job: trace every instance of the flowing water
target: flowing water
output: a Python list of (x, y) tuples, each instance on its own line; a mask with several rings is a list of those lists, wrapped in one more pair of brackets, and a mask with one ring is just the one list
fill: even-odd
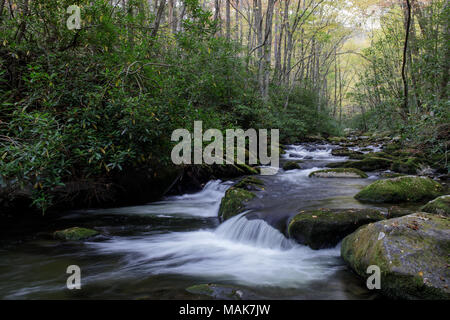
[[(334, 208), (358, 208), (369, 207), (353, 200), (353, 194), (377, 178), (376, 173), (367, 179), (310, 179), (307, 174), (331, 162), (347, 160), (331, 156), (332, 145), (289, 146), (284, 159), (304, 159), (303, 170), (280, 171), (276, 176), (264, 176), (265, 186), (249, 204), (247, 211), (220, 224), (217, 215), (221, 199), (233, 182), (216, 180), (208, 183), (200, 193), (169, 197), (163, 201), (141, 206), (73, 212), (31, 228), (20, 226), (24, 230), (28, 230), (29, 236), (22, 236), (4, 225), (0, 242), (0, 298), (7, 299), (73, 298), (174, 299), (190, 299), (199, 297), (184, 290), (190, 285), (205, 283), (230, 285), (240, 289), (246, 298), (265, 299), (367, 299), (376, 297), (342, 263), (339, 247), (316, 251), (293, 242), (284, 235), (289, 219), (300, 210), (323, 207)], [(102, 235), (87, 242), (60, 242), (50, 239), (51, 231), (72, 226), (90, 227), (101, 231)], [(81, 266), (82, 290), (66, 290), (66, 267), (73, 264)]]

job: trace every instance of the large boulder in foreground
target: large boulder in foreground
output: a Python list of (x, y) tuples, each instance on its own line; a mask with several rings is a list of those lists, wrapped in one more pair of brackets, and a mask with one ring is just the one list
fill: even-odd
[(448, 218), (426, 213), (415, 213), (402, 217), (378, 222), (364, 226), (344, 239), (341, 246), (341, 255), (345, 262), (360, 276), (366, 279), (370, 276), (366, 272), (368, 267), (372, 265), (379, 266), (381, 273), (381, 292), (388, 297), (396, 299), (450, 299), (449, 287), (450, 283), (450, 260), (449, 256), (450, 248), (450, 222)]
[(328, 169), (315, 171), (310, 173), (308, 177), (329, 178), (367, 178), (368, 176), (362, 171), (358, 169), (352, 168), (336, 168), (334, 169)]
[(439, 197), (429, 202), (421, 208), (421, 211), (437, 214), (441, 215), (450, 216), (450, 195), (445, 195), (440, 197)]
[(385, 219), (385, 217), (378, 210), (370, 209), (319, 209), (311, 211), (303, 211), (296, 215), (290, 222), (288, 228), (289, 237), (295, 239), (299, 244), (307, 245), (316, 250), (324, 248), (334, 247), (346, 236), (353, 232), (361, 226), (369, 223)]
[(367, 202), (388, 203), (411, 202), (418, 202), (432, 199), (440, 195), (444, 188), (438, 183), (427, 177), (417, 176), (403, 176), (400, 177), (376, 181), (362, 189), (359, 193), (355, 195), (356, 199)]
[(251, 192), (261, 190), (263, 186), (263, 182), (255, 177), (246, 177), (236, 184), (227, 190), (224, 197), (222, 198), (219, 210), (219, 217), (224, 221), (236, 215), (245, 211), (245, 206), (246, 202), (247, 202), (255, 197), (255, 194)]
[(99, 234), (97, 231), (90, 229), (78, 227), (72, 227), (74, 228), (70, 228), (58, 231), (55, 231), (53, 235), (55, 239), (63, 240), (74, 241), (84, 240)]

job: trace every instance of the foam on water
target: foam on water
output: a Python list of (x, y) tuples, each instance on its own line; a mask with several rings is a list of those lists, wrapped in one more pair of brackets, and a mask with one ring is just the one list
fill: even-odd
[(316, 251), (292, 242), (262, 220), (248, 220), (243, 213), (226, 221), (215, 230), (202, 230), (190, 232), (175, 232), (147, 237), (128, 239), (119, 238), (104, 242), (93, 242), (88, 244), (103, 253), (124, 253), (128, 255), (127, 260), (126, 271), (118, 274), (127, 274), (127, 271), (157, 274), (175, 274), (192, 276), (218, 282), (223, 281), (256, 286), (299, 287), (311, 281), (325, 279), (339, 269), (339, 248), (328, 249)]

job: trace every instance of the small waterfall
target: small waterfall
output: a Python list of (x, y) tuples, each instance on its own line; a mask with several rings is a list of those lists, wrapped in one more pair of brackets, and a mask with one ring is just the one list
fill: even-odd
[(329, 145), (287, 145), (286, 153), (282, 156), (286, 159), (290, 159), (292, 160), (299, 159), (303, 159), (308, 160), (306, 159), (325, 160), (334, 159), (334, 156), (331, 155), (332, 147)]
[(244, 243), (264, 248), (277, 249), (291, 249), (295, 244), (289, 239), (288, 239), (281, 233), (263, 220), (259, 219), (250, 220), (245, 217), (247, 211), (230, 219), (223, 223), (216, 229), (215, 234), (218, 236), (232, 241)]
[(116, 208), (101, 209), (85, 211), (91, 214), (110, 214), (133, 215), (140, 215), (144, 216), (155, 215), (159, 217), (169, 218), (174, 216), (181, 217), (217, 217), (218, 212), (221, 200), (225, 194), (226, 190), (232, 185), (231, 181), (222, 182), (221, 180), (210, 180), (204, 187), (202, 191), (195, 193), (168, 197), (164, 200), (151, 203), (147, 205), (136, 206)]

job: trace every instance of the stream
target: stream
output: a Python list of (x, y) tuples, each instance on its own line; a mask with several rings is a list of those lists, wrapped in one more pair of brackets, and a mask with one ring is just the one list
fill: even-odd
[[(234, 286), (243, 292), (243, 297), (250, 299), (369, 299), (378, 298), (375, 293), (365, 288), (364, 283), (348, 270), (340, 257), (340, 246), (331, 249), (315, 250), (295, 243), (283, 234), (289, 219), (301, 210), (317, 208), (378, 208), (357, 202), (353, 197), (360, 189), (379, 178), (378, 173), (370, 173), (368, 179), (331, 179), (309, 178), (309, 173), (331, 162), (348, 160), (344, 157), (331, 156), (332, 145), (304, 144), (289, 146), (282, 160), (303, 160), (302, 169), (285, 172), (281, 169), (275, 176), (260, 176), (266, 187), (247, 205), (249, 210), (222, 223), (216, 218), (221, 199), (233, 181), (211, 180), (199, 193), (168, 197), (162, 201), (140, 206), (71, 212), (45, 222), (36, 230), (29, 230), (30, 236), (22, 237), (8, 229), (10, 236), (0, 238), (0, 298), (5, 299), (197, 299), (203, 297), (185, 291), (187, 287), (197, 284), (210, 283)], [(86, 242), (58, 242), (48, 236), (54, 230), (70, 226), (91, 227), (103, 234)], [(66, 289), (66, 267), (74, 264), (80, 266), (82, 290), (70, 290)]]

